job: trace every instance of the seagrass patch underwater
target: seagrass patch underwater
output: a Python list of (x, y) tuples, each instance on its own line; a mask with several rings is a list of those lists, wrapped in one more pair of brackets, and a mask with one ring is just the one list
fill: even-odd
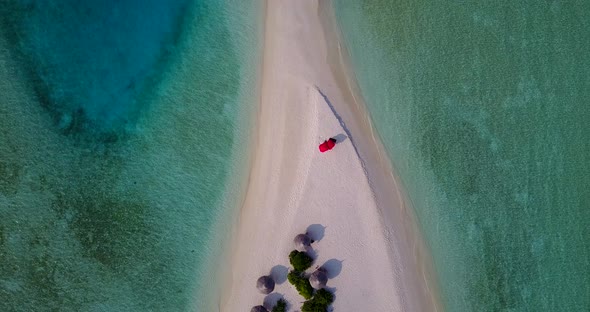
[(232, 6), (218, 1), (177, 0), (171, 1), (43, 1), (7, 0), (0, 7), (0, 311), (182, 311), (207, 310), (210, 304), (201, 288), (212, 275), (207, 265), (219, 251), (218, 223), (229, 212), (224, 202), (234, 163), (239, 156), (240, 124), (244, 117), (244, 90), (254, 82), (249, 63), (256, 52), (258, 5), (237, 3)]
[(590, 117), (590, 109), (587, 104), (590, 88), (590, 3), (580, 1), (550, 2), (528, 1), (444, 1), (435, 3), (424, 1), (335, 1), (336, 12), (361, 90), (377, 129), (407, 190), (432, 253), (445, 308), (449, 311), (586, 311), (590, 305), (590, 203), (590, 129), (586, 125)]

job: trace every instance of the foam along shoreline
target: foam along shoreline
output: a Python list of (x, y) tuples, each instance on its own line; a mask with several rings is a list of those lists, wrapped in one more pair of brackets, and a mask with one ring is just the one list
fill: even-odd
[[(256, 144), (246, 197), (241, 209), (233, 243), (229, 271), (220, 303), (220, 311), (242, 311), (263, 303), (270, 307), (281, 297), (285, 298), (293, 310), (298, 309), (303, 299), (285, 279), (289, 267), (288, 254), (293, 248), (293, 237), (310, 229), (317, 241), (313, 245), (316, 256), (315, 266), (327, 266), (329, 278), (327, 285), (336, 295), (333, 307), (337, 311), (436, 311), (438, 306), (422, 243), (383, 149), (373, 132), (364, 107), (355, 93), (343, 57), (329, 2), (274, 0), (266, 2), (265, 35), (261, 98), (257, 123)], [(267, 296), (260, 294), (256, 288), (256, 279), (271, 272), (277, 283), (274, 293)], [(318, 144), (332, 136), (339, 138), (336, 148), (324, 154), (319, 153)]]

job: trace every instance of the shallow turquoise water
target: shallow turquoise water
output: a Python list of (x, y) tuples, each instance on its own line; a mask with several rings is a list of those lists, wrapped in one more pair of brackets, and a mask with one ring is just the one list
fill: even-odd
[(260, 4), (180, 0), (170, 1), (21, 1), (2, 1), (0, 12), (0, 311), (211, 311), (216, 303), (211, 263), (220, 252), (224, 219), (232, 212), (229, 199), (239, 185), (238, 167), (244, 157), (243, 143), (255, 78), (259, 42)]
[(590, 114), (587, 100), (590, 96), (590, 3), (581, 1), (552, 2), (526, 1), (444, 1), (435, 3), (424, 1), (335, 1), (336, 12), (362, 92), (379, 133), (388, 150), (414, 205), (421, 226), (432, 251), (446, 311), (587, 311), (590, 306), (590, 171), (590, 130), (587, 126)]

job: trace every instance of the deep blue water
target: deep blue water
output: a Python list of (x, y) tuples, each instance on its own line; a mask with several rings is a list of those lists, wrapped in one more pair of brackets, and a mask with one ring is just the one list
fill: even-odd
[(63, 0), (59, 1), (24, 1), (4, 1), (1, 7), (5, 30), (31, 67), (31, 74), (36, 76), (40, 96), (62, 129), (71, 129), (78, 127), (105, 129), (134, 121), (143, 103), (136, 99), (151, 78), (157, 74), (157, 65), (171, 53), (179, 38), (182, 24), (191, 0), (160, 1), (156, 0), (90, 1)]

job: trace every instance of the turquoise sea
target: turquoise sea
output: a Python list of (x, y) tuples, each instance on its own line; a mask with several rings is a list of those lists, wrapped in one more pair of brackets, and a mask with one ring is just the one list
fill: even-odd
[(261, 41), (261, 3), (242, 1), (190, 0), (119, 0), (97, 1), (58, 0), (5, 0), (0, 3), (0, 311), (216, 311), (217, 271), (211, 260), (219, 258), (230, 218), (240, 193), (242, 169), (247, 159), (245, 146), (256, 87)]
[(445, 311), (590, 311), (590, 105), (590, 1), (429, 1), (335, 0), (336, 15), (363, 95), (378, 131), (407, 190), (432, 254)]

